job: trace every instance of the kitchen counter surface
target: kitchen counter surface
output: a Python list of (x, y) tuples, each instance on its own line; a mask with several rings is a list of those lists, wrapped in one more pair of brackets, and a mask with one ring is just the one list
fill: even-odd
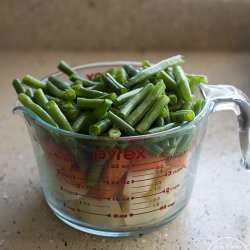
[[(74, 65), (106, 60), (138, 60), (147, 59), (156, 61), (175, 54), (175, 52), (155, 52), (145, 53), (141, 52), (115, 53), (98, 53), (34, 52), (30, 53), (18, 52), (14, 53), (0, 52), (0, 157), (0, 249), (22, 250), (39, 249), (45, 250), (56, 249), (83, 249), (88, 250), (125, 249), (129, 250), (136, 249), (152, 250), (157, 249), (191, 249), (208, 249), (213, 242), (222, 237), (232, 237), (238, 239), (250, 248), (250, 175), (239, 164), (240, 154), (238, 141), (236, 117), (229, 110), (213, 114), (210, 119), (197, 173), (197, 176), (191, 200), (181, 214), (173, 221), (155, 232), (141, 236), (125, 238), (107, 238), (94, 236), (74, 230), (57, 219), (45, 203), (37, 169), (31, 146), (23, 119), (10, 113), (15, 103), (16, 96), (11, 86), (11, 80), (15, 77), (20, 77), (28, 73), (37, 77), (41, 77), (56, 70), (57, 62), (62, 59)], [(207, 74), (211, 83), (233, 83), (250, 95), (250, 52), (229, 53), (209, 52), (182, 52), (186, 58), (185, 71), (190, 72)]]

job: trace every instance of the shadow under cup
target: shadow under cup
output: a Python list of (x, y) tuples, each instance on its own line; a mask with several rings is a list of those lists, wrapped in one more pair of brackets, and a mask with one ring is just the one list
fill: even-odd
[[(223, 103), (213, 90), (213, 86), (209, 86), (203, 90), (206, 100), (206, 104), (203, 110), (192, 122), (165, 132), (148, 135), (135, 136), (112, 139), (102, 136), (96, 137), (68, 132), (54, 127), (44, 122), (31, 111), (23, 106), (19, 106), (14, 109), (23, 115), (27, 126), (39, 170), (41, 181), (47, 203), (56, 215), (67, 224), (79, 230), (97, 235), (119, 237), (146, 233), (164, 225), (176, 217), (189, 201), (193, 187), (196, 170), (209, 114)], [(125, 62), (117, 62), (82, 66), (77, 68), (81, 75), (90, 78), (100, 72), (104, 72), (112, 66), (120, 66)], [(246, 115), (240, 125), (241, 133), (245, 132), (248, 139), (249, 123)], [(249, 112), (249, 100), (243, 100), (244, 108), (239, 107), (238, 117)], [(248, 145), (243, 147), (241, 153), (249, 154)], [(223, 94), (226, 100), (232, 102), (227, 92)], [(59, 72), (54, 76), (60, 76)], [(244, 161), (248, 161), (245, 156)]]

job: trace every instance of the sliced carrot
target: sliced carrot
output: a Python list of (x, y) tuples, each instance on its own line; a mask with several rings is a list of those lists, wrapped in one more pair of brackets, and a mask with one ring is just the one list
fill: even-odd
[(124, 178), (119, 181), (112, 183), (99, 182), (94, 188), (90, 188), (88, 194), (92, 196), (100, 199), (105, 198), (111, 198), (117, 196), (122, 193), (124, 186)]
[(68, 170), (62, 169), (60, 172), (60, 174), (64, 179), (66, 182), (78, 187), (81, 187), (85, 185), (86, 181), (86, 172), (84, 172), (78, 169), (74, 169)]

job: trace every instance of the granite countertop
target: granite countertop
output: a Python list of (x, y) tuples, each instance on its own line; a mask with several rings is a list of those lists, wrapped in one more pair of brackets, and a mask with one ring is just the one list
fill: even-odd
[[(25, 74), (29, 73), (37, 77), (41, 77), (56, 70), (55, 66), (59, 60), (64, 59), (74, 65), (90, 62), (110, 60), (135, 60), (148, 59), (154, 61), (176, 54), (176, 52), (157, 52), (145, 53), (141, 52), (117, 53), (87, 53), (45, 52), (41, 51), (29, 53), (19, 52), (14, 53), (0, 52), (0, 84), (1, 88), (0, 95), (0, 220), (0, 249), (22, 250), (39, 249), (83, 249), (88, 250), (105, 249), (171, 249), (207, 249), (211, 243), (222, 237), (233, 237), (239, 239), (250, 248), (250, 175), (241, 167), (239, 162), (240, 156), (236, 118), (231, 111), (225, 111), (213, 114), (210, 119), (197, 173), (196, 181), (192, 197), (188, 205), (176, 219), (162, 228), (152, 233), (141, 236), (125, 238), (107, 238), (89, 235), (72, 229), (57, 219), (45, 203), (37, 169), (28, 135), (23, 121), (20, 117), (11, 115), (11, 110), (15, 104), (16, 96), (11, 86), (11, 80), (15, 77), (21, 77)], [(250, 95), (249, 81), (250, 77), (250, 52), (212, 52), (181, 52), (185, 55), (187, 62), (185, 69), (189, 72), (207, 74), (212, 83), (233, 83)]]

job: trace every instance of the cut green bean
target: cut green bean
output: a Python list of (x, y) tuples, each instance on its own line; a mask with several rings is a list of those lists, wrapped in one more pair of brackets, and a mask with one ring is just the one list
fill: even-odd
[(32, 88), (40, 88), (44, 90), (45, 88), (46, 90), (46, 83), (31, 76), (31, 75), (27, 75), (23, 77), (22, 82), (24, 84)]
[(32, 100), (34, 97), (34, 93), (32, 88), (27, 88), (25, 92), (25, 94), (31, 98)]
[(66, 83), (60, 80), (53, 76), (49, 76), (48, 79), (51, 83), (55, 85), (58, 89), (62, 90), (66, 90), (71, 88), (70, 87), (69, 84)]
[(47, 111), (55, 121), (59, 127), (59, 128), (72, 132), (74, 132), (71, 126), (66, 118), (58, 106), (54, 101), (49, 101), (46, 105), (46, 109)]
[(168, 111), (166, 107), (165, 107), (162, 111), (160, 115), (162, 118), (166, 118), (168, 115)]
[(139, 71), (134, 67), (130, 64), (126, 64), (122, 66), (124, 67), (122, 68), (124, 68), (126, 72), (129, 77), (132, 77), (138, 74)]
[(98, 97), (98, 99), (108, 99), (112, 101), (113, 103), (117, 98), (117, 94), (113, 92), (114, 93), (105, 94), (101, 96)]
[(25, 93), (26, 89), (22, 83), (20, 79), (14, 79), (12, 83), (13, 86), (17, 94), (24, 93)]
[(188, 80), (191, 92), (194, 93), (197, 88), (198, 87), (200, 83), (208, 83), (208, 80), (206, 76), (204, 75), (187, 74), (186, 74), (186, 76)]
[(148, 84), (142, 89), (134, 96), (125, 103), (124, 104), (120, 110), (120, 111), (123, 116), (122, 118), (126, 118), (140, 103), (142, 103), (148, 94), (154, 89), (154, 85), (150, 83), (151, 84)]
[(79, 85), (75, 85), (71, 87), (74, 89), (77, 96), (77, 97), (92, 98), (97, 98), (101, 96), (106, 95), (107, 93), (95, 90), (88, 89)]
[(156, 127), (151, 129), (147, 131), (147, 133), (152, 134), (154, 133), (163, 132), (173, 128), (177, 126), (177, 124), (175, 123), (170, 123), (161, 127)]
[(166, 69), (166, 68), (174, 65), (179, 64), (184, 62), (183, 58), (181, 55), (177, 55), (177, 56), (172, 57), (159, 62), (159, 63), (153, 65), (141, 71), (136, 75), (125, 82), (124, 85), (125, 87), (129, 87), (134, 85), (146, 79), (160, 71)]
[(176, 66), (173, 68), (173, 72), (175, 76), (178, 85), (178, 89), (179, 89), (183, 99), (187, 102), (192, 101), (193, 97), (193, 96), (190, 89), (188, 80), (181, 66)]
[(143, 68), (147, 68), (151, 66), (152, 64), (147, 60), (143, 60), (145, 61), (142, 61), (141, 65)]
[(193, 110), (196, 116), (197, 115), (201, 112), (201, 111), (203, 108), (205, 104), (205, 101), (203, 99), (199, 98), (195, 99)]
[(126, 119), (127, 122), (132, 126), (134, 126), (139, 123), (145, 114), (154, 104), (154, 103), (157, 99), (165, 90), (165, 84), (161, 82), (158, 82), (148, 94), (146, 97), (136, 108)]
[(142, 88), (149, 84), (150, 83), (151, 83), (149, 79), (146, 79), (133, 86), (133, 89)]
[(89, 127), (89, 134), (93, 136), (97, 136), (101, 134), (107, 130), (112, 124), (112, 123), (109, 119), (105, 118), (106, 119), (101, 120), (98, 122), (94, 124)]
[(128, 77), (126, 72), (124, 68), (120, 68), (122, 69), (117, 70), (117, 72), (115, 76), (115, 80), (119, 83), (121, 84), (125, 82), (126, 81)]
[(191, 102), (186, 102), (182, 105), (181, 109), (184, 110), (193, 110), (194, 105), (194, 101), (189, 101)]
[(162, 79), (164, 82), (166, 86), (167, 91), (168, 90), (173, 90), (174, 92), (177, 88), (178, 87), (176, 81), (163, 70), (161, 72), (160, 70), (157, 74), (157, 78), (160, 79)]
[(80, 81), (81, 84), (85, 87), (90, 87), (95, 86), (99, 83), (95, 81), (94, 81), (84, 78), (83, 78), (80, 76), (76, 74), (72, 74), (74, 75), (71, 75), (69, 79), (73, 82)]
[(162, 114), (160, 114), (155, 121), (156, 126), (159, 127), (164, 126), (165, 125), (165, 121), (163, 117), (160, 115)]
[(178, 123), (182, 123), (186, 121), (191, 122), (189, 121), (193, 121), (195, 117), (195, 113), (191, 110), (179, 110), (181, 111), (171, 112), (170, 111), (170, 115), (171, 121)]
[(81, 98), (77, 98), (77, 106), (80, 108), (97, 108), (100, 104), (104, 102), (104, 100), (100, 99), (93, 99)]
[(101, 119), (105, 116), (106, 116), (107, 113), (113, 103), (112, 101), (108, 99), (103, 99), (105, 100), (101, 100), (102, 102), (91, 114), (91, 119), (95, 122), (99, 121)]
[(72, 89), (64, 90), (66, 91), (61, 90), (54, 85), (49, 81), (47, 81), (46, 84), (47, 89), (51, 95), (55, 95), (53, 96), (66, 100), (74, 100), (76, 98), (76, 94), (74, 90)]
[(48, 101), (48, 100), (44, 93), (42, 89), (38, 88), (40, 89), (35, 89), (34, 92), (34, 99), (36, 103), (44, 109), (46, 110), (46, 104)]
[(138, 88), (136, 89), (135, 89), (119, 96), (114, 100), (114, 104), (117, 106), (119, 106), (126, 102), (127, 101), (131, 98), (133, 97), (143, 89), (144, 88)]
[(151, 145), (147, 146), (146, 147), (151, 155), (158, 156), (160, 156), (163, 152), (164, 150), (159, 145), (155, 144), (149, 144)]
[(81, 112), (75, 103), (70, 101), (65, 101), (63, 104), (59, 105), (58, 105), (63, 112), (66, 117), (70, 122), (74, 122), (77, 119)]
[(127, 134), (133, 136), (131, 135), (135, 135), (137, 134), (134, 128), (129, 125), (129, 124), (124, 121), (119, 117), (110, 111), (109, 111), (106, 116), (106, 117), (112, 121), (115, 126), (116, 126), (121, 130)]
[(73, 74), (77, 75), (78, 73), (69, 65), (64, 61), (62, 61), (58, 64), (57, 68), (64, 73), (69, 76), (73, 75)]
[(108, 136), (111, 138), (117, 138), (121, 136), (121, 132), (119, 128), (115, 127), (112, 127), (108, 132)]
[(165, 107), (166, 107), (169, 101), (169, 99), (166, 95), (162, 95), (164, 96), (159, 97), (157, 101), (154, 104), (151, 109), (147, 112), (142, 120), (136, 128), (136, 130), (143, 134), (145, 132), (150, 128), (153, 123), (161, 113), (164, 108)]
[(72, 125), (72, 128), (76, 134), (77, 133), (80, 132), (84, 125), (85, 124), (86, 124), (87, 119), (89, 119), (90, 112), (88, 111), (84, 111), (83, 113), (79, 115), (77, 119), (76, 119)]
[(105, 84), (101, 82), (97, 82), (97, 84), (93, 86), (89, 87), (89, 89), (94, 90), (103, 91), (107, 91), (107, 88)]
[(109, 88), (113, 90), (113, 91), (119, 95), (123, 94), (127, 92), (127, 89), (113, 78), (109, 73), (103, 73), (101, 77), (101, 81)]
[(168, 95), (168, 96), (170, 100), (170, 104), (173, 105), (177, 104), (178, 100), (177, 96), (175, 94), (172, 94)]
[(33, 102), (26, 94), (22, 93), (21, 93), (19, 94), (18, 95), (18, 100), (25, 106), (31, 110), (39, 117), (46, 122), (53, 126), (57, 127), (57, 125), (56, 123), (50, 115), (42, 108), (38, 105)]

